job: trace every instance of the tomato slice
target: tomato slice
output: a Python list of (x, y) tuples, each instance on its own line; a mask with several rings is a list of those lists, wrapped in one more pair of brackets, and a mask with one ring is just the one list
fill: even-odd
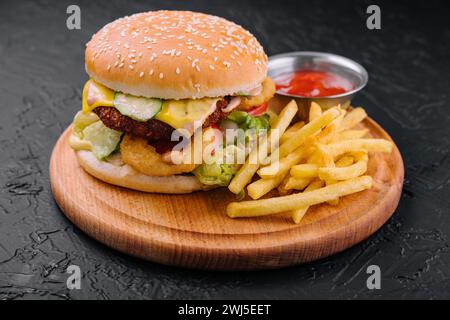
[(266, 102), (258, 106), (253, 108), (246, 112), (252, 116), (258, 116), (266, 112), (268, 108), (268, 103)]
[(210, 123), (210, 127), (212, 127), (214, 129), (220, 130), (220, 128), (218, 124), (216, 123), (212, 123), (211, 125)]

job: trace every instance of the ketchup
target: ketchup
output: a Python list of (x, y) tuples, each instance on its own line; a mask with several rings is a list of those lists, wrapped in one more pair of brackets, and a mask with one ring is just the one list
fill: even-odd
[(283, 93), (307, 97), (319, 97), (330, 96), (345, 93), (352, 90), (354, 88), (351, 82), (340, 76), (334, 73), (328, 72), (308, 70), (301, 70), (290, 74), (283, 75), (277, 79), (275, 79), (277, 90)]

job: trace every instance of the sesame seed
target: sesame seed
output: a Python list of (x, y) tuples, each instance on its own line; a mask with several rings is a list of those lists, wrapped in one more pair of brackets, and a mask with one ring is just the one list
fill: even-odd
[(111, 65), (108, 65), (107, 68), (108, 72), (111, 68)]
[(178, 74), (178, 76), (181, 72), (179, 67), (177, 67), (176, 70), (176, 74)]
[(154, 74), (154, 70), (152, 68), (149, 73), (151, 76)]
[(159, 78), (162, 79), (164, 78), (164, 74), (162, 72), (159, 74)]
[(141, 78), (144, 77), (144, 73), (142, 70), (139, 75)]
[[(169, 15), (162, 11), (130, 15), (119, 19), (107, 25), (97, 33), (87, 45), (93, 51), (92, 61), (111, 51), (116, 58), (107, 68), (128, 66), (131, 70), (136, 69), (138, 58), (147, 57), (140, 52), (140, 48), (154, 49), (158, 42), (167, 39), (175, 39), (172, 44), (172, 49), (166, 50), (165, 55), (180, 57), (183, 53), (187, 56), (187, 50), (195, 50), (211, 56), (208, 60), (214, 57), (214, 62), (204, 64), (211, 70), (216, 70), (219, 64), (229, 68), (233, 67), (230, 61), (240, 66), (244, 65), (237, 58), (251, 59), (259, 70), (267, 67), (267, 57), (259, 43), (251, 34), (235, 24), (220, 18), (194, 13), (174, 13)], [(214, 52), (219, 52), (222, 48), (229, 57), (225, 61), (214, 56)], [(199, 72), (203, 62), (189, 58), (193, 68)], [(134, 38), (133, 42), (127, 42), (126, 38), (120, 40), (111, 36), (113, 32), (117, 32), (123, 37), (130, 37)], [(148, 59), (153, 62), (158, 56), (150, 50)], [(214, 39), (204, 48), (201, 41), (209, 38)], [(178, 47), (186, 47), (183, 52), (178, 51)], [(121, 54), (122, 47), (129, 51)], [(175, 73), (179, 68), (175, 66)], [(184, 30), (187, 34), (182, 34)], [(137, 72), (141, 76), (141, 71)]]

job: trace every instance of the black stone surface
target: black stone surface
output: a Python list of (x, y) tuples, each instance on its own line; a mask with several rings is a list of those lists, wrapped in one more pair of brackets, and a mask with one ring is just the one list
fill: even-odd
[[(370, 31), (366, 28), (366, 8), (372, 1), (156, 1), (38, 1), (0, 0), (0, 299), (29, 298), (94, 299), (237, 298), (297, 299), (304, 298), (450, 298), (450, 96), (450, 8), (446, 2), (427, 1), (417, 4), (407, 1), (377, 1), (382, 11), (382, 30)], [(63, 216), (53, 200), (49, 185), (48, 166), (51, 150), (58, 137), (80, 107), (81, 89), (87, 77), (84, 71), (84, 45), (96, 31), (109, 21), (130, 13), (161, 8), (198, 10), (219, 15), (241, 24), (253, 32), (265, 47), (269, 55), (288, 51), (305, 50), (329, 51), (352, 58), (364, 65), (370, 73), (370, 85), (353, 101), (359, 104), (390, 133), (399, 146), (405, 161), (406, 179), (400, 205), (392, 219), (378, 232), (366, 241), (342, 253), (321, 261), (298, 267), (272, 271), (244, 273), (220, 273), (186, 270), (150, 263), (113, 251), (86, 236)], [(82, 11), (82, 30), (69, 31), (66, 27), (66, 9), (69, 4), (79, 4)], [(369, 291), (366, 286), (366, 267), (373, 264), (379, 265), (382, 273), (382, 290)], [(67, 290), (65, 269), (72, 264), (79, 265), (83, 274), (81, 290)]]

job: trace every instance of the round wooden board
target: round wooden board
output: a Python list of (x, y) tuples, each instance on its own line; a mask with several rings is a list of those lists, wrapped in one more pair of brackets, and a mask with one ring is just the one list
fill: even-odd
[[(50, 164), (50, 176), (53, 193), (57, 203), (68, 218), (83, 231), (104, 244), (128, 254), (164, 264), (193, 268), (219, 270), (248, 270), (277, 268), (295, 265), (319, 259), (344, 250), (367, 238), (382, 226), (396, 209), (400, 197), (404, 174), (402, 158), (397, 148), (390, 155), (374, 154), (370, 156), (368, 172), (374, 179), (373, 189), (341, 198), (337, 207), (325, 204), (312, 207), (299, 225), (294, 224), (289, 216), (283, 214), (252, 219), (231, 219), (226, 216), (225, 209), (228, 203), (235, 200), (235, 196), (223, 188), (211, 191), (182, 195), (149, 194), (107, 184), (87, 174), (78, 164), (75, 153), (68, 144), (70, 127), (60, 137), (53, 151)], [(367, 119), (364, 123), (373, 137), (390, 139), (387, 133), (374, 121)]]

